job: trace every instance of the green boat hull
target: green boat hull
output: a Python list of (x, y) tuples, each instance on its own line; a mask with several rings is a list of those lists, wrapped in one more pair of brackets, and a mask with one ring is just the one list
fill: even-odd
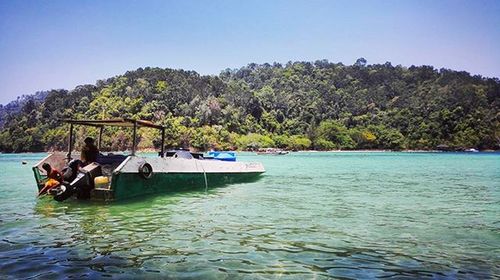
[(152, 194), (174, 192), (180, 192), (190, 190), (204, 190), (207, 188), (212, 188), (228, 184), (246, 182), (250, 182), (258, 179), (262, 172), (232, 173), (186, 173), (155, 173), (151, 178), (147, 179), (143, 178), (139, 173), (117, 173), (113, 174), (111, 186), (110, 190), (94, 190), (93, 198), (97, 200), (122, 200)]

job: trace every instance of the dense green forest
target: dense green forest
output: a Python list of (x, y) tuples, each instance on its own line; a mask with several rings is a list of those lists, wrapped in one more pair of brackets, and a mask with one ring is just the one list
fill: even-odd
[[(98, 119), (125, 117), (150, 120), (167, 126), (167, 146), (172, 147), (191, 147), (199, 150), (218, 149), (253, 149), (261, 147), (277, 147), (291, 149), (316, 149), (321, 150), (344, 149), (435, 149), (439, 144), (455, 148), (500, 149), (500, 81), (496, 78), (485, 78), (447, 69), (437, 70), (430, 66), (395, 67), (389, 63), (368, 65), (362, 58), (349, 66), (324, 60), (313, 62), (290, 62), (286, 64), (250, 64), (239, 69), (226, 69), (217, 76), (202, 76), (193, 71), (152, 68), (142, 68), (105, 80), (100, 80), (94, 85), (81, 85), (72, 90), (55, 90), (31, 96), (23, 96), (21, 101), (0, 107), (0, 150), (4, 152), (22, 152), (66, 149), (68, 128), (58, 120), (65, 118)], [(110, 150), (127, 150), (131, 144), (131, 131), (126, 129), (106, 128), (103, 146)], [(139, 148), (157, 148), (160, 138), (156, 131), (144, 129), (140, 133)], [(77, 144), (87, 135), (95, 136), (97, 132), (91, 128), (79, 127)]]

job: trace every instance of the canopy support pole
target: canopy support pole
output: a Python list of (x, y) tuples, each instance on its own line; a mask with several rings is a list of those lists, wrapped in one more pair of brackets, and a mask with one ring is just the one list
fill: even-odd
[(73, 124), (70, 124), (70, 130), (69, 137), (68, 142), (69, 140), (68, 146), (67, 161), (69, 162), (71, 159), (71, 155), (73, 148)]
[(137, 123), (135, 120), (133, 123), (133, 138), (132, 155), (135, 155), (136, 149), (136, 143), (137, 127)]
[(102, 138), (103, 130), (104, 126), (100, 126), (99, 134), (98, 143), (98, 149), (100, 152), (101, 148)]
[(161, 144), (161, 157), (164, 157), (164, 150), (165, 134), (165, 128), (162, 128), (161, 131), (162, 131)]

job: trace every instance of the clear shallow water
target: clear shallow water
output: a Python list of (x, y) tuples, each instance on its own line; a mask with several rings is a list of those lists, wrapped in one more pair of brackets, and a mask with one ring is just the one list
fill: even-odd
[[(500, 154), (383, 153), (295, 153), (285, 156), (256, 156), (248, 154), (239, 155), (240, 161), (262, 161), (268, 171), (258, 182), (231, 185), (204, 192), (204, 185), (197, 191), (164, 195), (111, 204), (67, 202), (61, 203), (46, 199), (37, 200), (31, 168), (45, 154), (0, 155), (0, 278), (82, 278), (99, 278), (109, 276), (123, 278), (234, 279), (260, 279), (393, 278), (427, 278), (442, 279), (465, 278), (487, 279), (500, 277)], [(20, 165), (24, 159), (28, 165)]]

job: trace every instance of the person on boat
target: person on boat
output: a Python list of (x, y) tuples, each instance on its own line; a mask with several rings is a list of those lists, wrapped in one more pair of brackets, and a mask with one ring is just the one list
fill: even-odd
[(38, 196), (42, 195), (48, 192), (49, 190), (59, 186), (63, 179), (62, 175), (59, 171), (54, 168), (53, 169), (49, 163), (43, 163), (42, 167), (47, 173), (47, 181), (43, 189), (39, 191)]
[(82, 149), (81, 154), (82, 166), (85, 166), (91, 163), (96, 161), (98, 154), (99, 156), (99, 151), (97, 147), (96, 147), (94, 143), (94, 139), (90, 137), (86, 137), (84, 141), (85, 145)]

